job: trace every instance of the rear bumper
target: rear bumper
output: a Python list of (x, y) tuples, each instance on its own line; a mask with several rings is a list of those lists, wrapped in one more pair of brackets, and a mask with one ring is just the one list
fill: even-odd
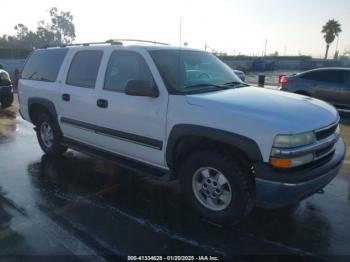
[[(295, 171), (291, 174), (286, 174), (285, 172), (276, 170), (266, 164), (256, 166), (256, 196), (257, 206), (268, 208), (277, 208), (290, 205), (299, 201), (311, 195), (326, 186), (338, 173), (341, 167), (346, 151), (344, 141), (340, 138), (336, 145), (336, 150), (332, 157), (327, 162), (315, 167), (304, 170)], [(298, 176), (302, 178), (302, 180), (297, 180)], [(265, 172), (271, 172), (268, 174)]]

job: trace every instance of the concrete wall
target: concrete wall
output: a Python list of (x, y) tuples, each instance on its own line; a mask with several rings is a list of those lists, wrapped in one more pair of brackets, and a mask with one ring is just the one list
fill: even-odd
[(308, 57), (271, 57), (262, 58), (256, 57), (257, 58), (251, 57), (242, 58), (232, 57), (218, 57), (227, 64), (234, 68), (235, 68), (247, 71), (254, 70), (271, 70), (271, 65), (274, 70), (282, 69), (297, 70), (304, 70), (322, 67), (350, 67), (350, 59), (336, 60), (312, 59), (314, 58)]
[(25, 61), (25, 59), (0, 59), (0, 63), (3, 67), (3, 69), (9, 73), (12, 80), (14, 80), (14, 72), (16, 68), (21, 71), (22, 71)]

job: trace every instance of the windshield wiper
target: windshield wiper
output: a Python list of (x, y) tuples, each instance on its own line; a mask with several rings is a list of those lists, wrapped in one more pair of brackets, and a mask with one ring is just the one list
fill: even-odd
[(235, 81), (231, 81), (233, 82), (229, 82), (222, 85), (226, 86), (241, 87), (245, 87), (249, 86), (248, 84), (241, 82)]
[(184, 89), (189, 89), (199, 87), (215, 87), (221, 89), (227, 89), (231, 88), (225, 85), (220, 85), (205, 83), (200, 83), (202, 84), (198, 84), (187, 86), (185, 86)]

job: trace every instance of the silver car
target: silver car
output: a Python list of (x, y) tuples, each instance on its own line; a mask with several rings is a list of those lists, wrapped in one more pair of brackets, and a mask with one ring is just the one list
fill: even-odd
[(304, 72), (291, 76), (285, 77), (281, 83), (281, 90), (309, 96), (326, 101), (334, 105), (340, 111), (350, 112), (350, 68), (321, 68)]
[(246, 77), (244, 72), (239, 70), (233, 70), (234, 73), (244, 82), (245, 82), (245, 79)]

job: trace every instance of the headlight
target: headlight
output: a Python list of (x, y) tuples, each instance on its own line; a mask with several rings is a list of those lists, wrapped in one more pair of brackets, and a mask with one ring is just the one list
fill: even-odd
[(277, 135), (275, 138), (274, 142), (273, 147), (278, 148), (290, 148), (308, 145), (314, 143), (316, 140), (315, 134), (312, 132), (306, 132), (308, 133), (304, 133), (295, 135)]
[(305, 155), (299, 156), (292, 157), (294, 156), (285, 156), (281, 155), (281, 151), (298, 147), (300, 147), (312, 144), (316, 141), (316, 135), (312, 132), (305, 133), (293, 135), (276, 135), (271, 153), (270, 164), (273, 166), (281, 168), (290, 168), (299, 166), (304, 165), (313, 161), (314, 157), (313, 152)]

